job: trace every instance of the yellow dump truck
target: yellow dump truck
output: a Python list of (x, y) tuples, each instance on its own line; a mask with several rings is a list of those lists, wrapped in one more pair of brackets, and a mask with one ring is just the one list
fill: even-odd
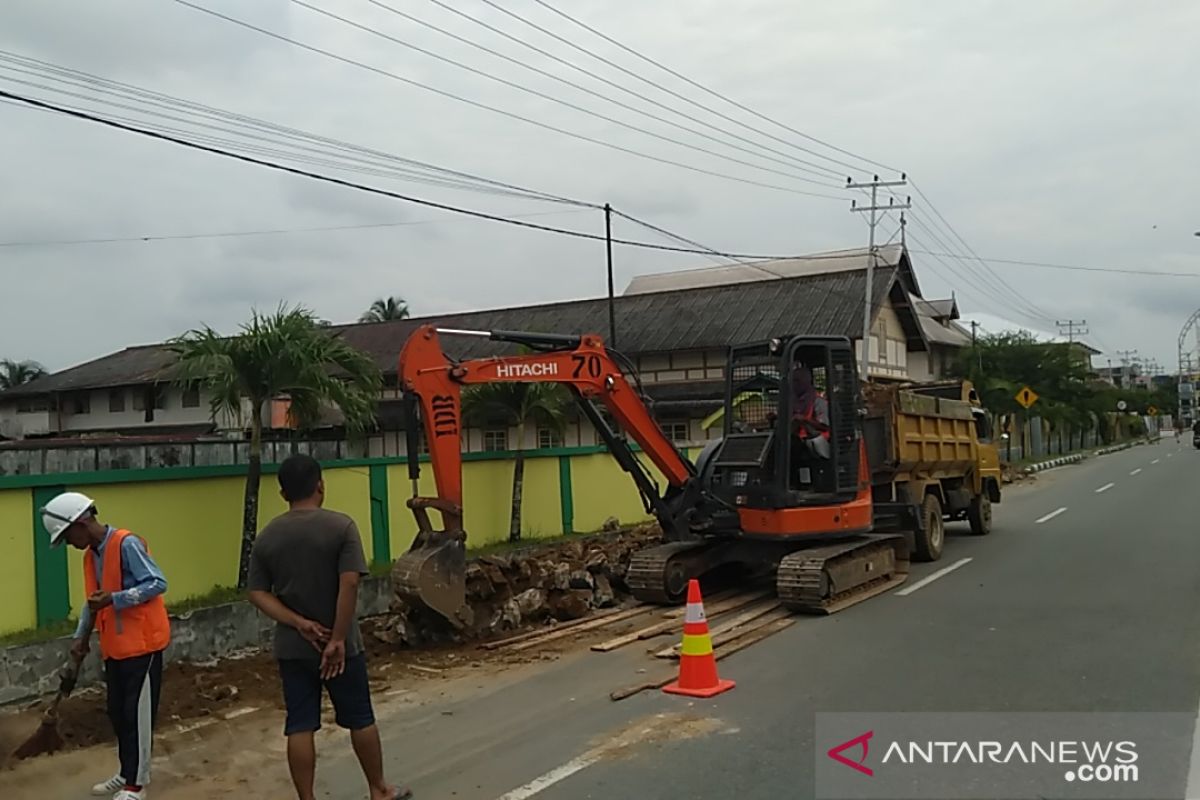
[[(992, 441), (990, 421), (971, 383), (962, 381), (923, 384), (891, 385), (870, 384), (864, 387), (865, 407), (864, 433), (871, 472), (878, 527), (885, 527), (890, 508), (896, 511), (890, 527), (913, 534), (912, 551), (916, 560), (935, 561), (942, 555), (946, 521), (967, 520), (972, 534), (987, 535), (992, 527), (992, 504), (1001, 501), (1001, 477), (999, 453)], [(919, 509), (918, 519), (912, 519), (914, 509)]]

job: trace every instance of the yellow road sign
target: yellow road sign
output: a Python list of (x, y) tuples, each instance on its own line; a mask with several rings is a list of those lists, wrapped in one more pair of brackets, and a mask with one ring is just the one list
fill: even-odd
[(1154, 417), (1158, 415), (1159, 411), (1155, 406), (1150, 406), (1147, 410), (1148, 416)]
[(1030, 408), (1038, 399), (1038, 395), (1029, 387), (1025, 385), (1016, 395), (1016, 400), (1026, 409)]

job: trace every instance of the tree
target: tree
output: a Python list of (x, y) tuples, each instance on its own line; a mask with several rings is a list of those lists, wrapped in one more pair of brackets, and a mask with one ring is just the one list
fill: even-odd
[(361, 316), (359, 321), (367, 323), (381, 322), (408, 318), (410, 314), (407, 304), (401, 297), (393, 296), (394, 297), (380, 298), (375, 300), (367, 311)]
[(566, 409), (571, 399), (560, 385), (547, 383), (494, 383), (470, 387), (462, 394), (463, 418), (474, 424), (501, 423), (515, 427), (517, 432), (514, 463), (509, 541), (519, 541), (521, 534), (521, 516), (525, 455), (524, 445), (526, 426), (531, 422), (552, 429), (561, 436), (566, 420)]
[(40, 363), (30, 360), (17, 361), (5, 359), (0, 361), (0, 391), (13, 388), (30, 382), (47, 374), (46, 370)]
[(258, 500), (261, 475), (263, 414), (270, 400), (285, 397), (290, 401), (289, 414), (296, 427), (309, 428), (318, 422), (322, 410), (332, 405), (342, 412), (348, 433), (364, 433), (374, 422), (374, 408), (382, 383), (380, 372), (371, 358), (320, 326), (311, 312), (301, 307), (289, 308), (281, 305), (272, 315), (255, 311), (236, 336), (224, 337), (207, 326), (189, 332), (170, 343), (178, 357), (169, 374), (177, 385), (198, 386), (208, 393), (214, 420), (219, 413), (230, 414), (243, 425), (247, 411), (250, 430), (250, 451), (244, 498), (243, 527), (237, 587), (246, 586), (250, 551), (258, 528)]

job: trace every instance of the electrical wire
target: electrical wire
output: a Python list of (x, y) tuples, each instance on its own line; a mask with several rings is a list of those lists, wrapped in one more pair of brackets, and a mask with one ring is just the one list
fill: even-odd
[[(152, 106), (256, 129), (266, 134), (292, 140), (326, 145), (336, 150), (396, 163), (468, 183), (475, 182), (491, 188), (510, 190), (536, 199), (591, 208), (600, 208), (594, 204), (543, 192), (412, 159), (233, 112), (112, 80), (89, 73), (0, 50), (0, 62), (21, 65), (17, 67), (0, 65), (0, 69), (30, 74), (76, 87), (91, 89), (103, 94), (146, 103)], [(253, 138), (260, 134), (240, 134)]]
[[(540, 47), (474, 16), (441, 0), (429, 0), (434, 4), (443, 9), (540, 55), (624, 93), (637, 98), (652, 105), (771, 153), (787, 158), (792, 162), (809, 167), (823, 175), (840, 179), (844, 176), (840, 171), (800, 158), (713, 124), (618, 83)], [(461, 37), (445, 31), (426, 22), (404, 14), (404, 16), (435, 30), (441, 31), (461, 41)], [(377, 5), (384, 5), (378, 0), (366, 0)], [(481, 47), (475, 43), (466, 39), (469, 45)]]
[[(456, 41), (527, 70), (619, 107), (694, 135), (753, 156), (793, 169), (819, 176), (824, 181), (812, 181), (811, 179), (797, 178), (832, 188), (841, 188), (835, 183), (828, 183), (830, 177), (840, 177), (835, 173), (831, 174), (802, 166), (797, 166), (797, 162), (804, 164), (802, 160), (786, 160), (767, 155), (695, 129), (608, 96), (600, 92), (551, 72), (532, 65), (481, 44), (467, 37), (461, 36), (379, 0), (366, 0), (366, 2), (416, 24), (439, 33)], [(501, 80), (492, 75), (458, 63), (437, 54), (404, 42), (397, 42), (443, 61), (444, 60), (493, 80)], [(301, 0), (290, 0), (294, 3), (321, 13), (325, 12), (314, 8)], [(691, 145), (667, 138), (668, 141), (696, 149)], [(735, 138), (740, 138), (755, 146), (762, 146), (734, 134)], [(655, 104), (668, 110), (673, 110), (659, 103)], [(377, 31), (371, 29), (371, 34), (382, 35)], [(569, 107), (576, 108), (573, 104), (566, 103)], [(556, 102), (564, 102), (551, 97)], [(657, 134), (650, 134), (660, 139)], [(632, 129), (645, 132), (639, 128)], [(618, 122), (621, 126), (630, 127)], [(528, 91), (523, 86), (522, 91)], [(701, 152), (711, 152), (706, 149)], [(509, 85), (508, 81), (501, 81)], [(646, 98), (650, 102), (656, 102)]]
[[(847, 156), (883, 169), (895, 172), (901, 171), (834, 145), (805, 133), (765, 115), (674, 70), (609, 36), (557, 8), (544, 0), (535, 0), (538, 4), (619, 48), (695, 87), (729, 104), (805, 139)], [(783, 142), (816, 156), (856, 171), (866, 171), (858, 167), (789, 142)], [(482, 1), (502, 11), (500, 7), (490, 0)], [(661, 90), (673, 94), (670, 90), (650, 82)], [(763, 135), (769, 135), (752, 127), (751, 129)], [(694, 101), (688, 100), (694, 104), (700, 105)], [(746, 123), (738, 123), (748, 127)], [(706, 108), (711, 113), (717, 113)], [(581, 49), (576, 45), (571, 46)]]
[[(1194, 272), (1183, 272), (1129, 268), (1104, 267), (1098, 266), (1006, 259), (989, 256), (985, 257), (988, 262), (1051, 269), (1094, 272), (1132, 275), (1139, 276), (1174, 277), (1200, 279), (1200, 273)], [(957, 254), (914, 249), (910, 252), (957, 259), (974, 261), (976, 257)]]
[(194, 3), (189, 0), (174, 0), (176, 3), (243, 28), (320, 55), (480, 109), (489, 111), (557, 133), (641, 158), (694, 172), (741, 183), (796, 194), (840, 201), (841, 197), (797, 189), (735, 176), (656, 156), (546, 123), (438, 88), (295, 39)]
[[(615, 238), (610, 240), (605, 236), (586, 232), (548, 226), (407, 195), (244, 155), (116, 121), (85, 112), (60, 106), (0, 89), (0, 99), (8, 99), (119, 130), (270, 169), (432, 208), (535, 230), (595, 241), (610, 241), (615, 244), (665, 251), (704, 254), (710, 250), (675, 247)], [(776, 260), (797, 257), (792, 256), (722, 253), (726, 258)], [(829, 254), (818, 258), (837, 258), (845, 256)]]

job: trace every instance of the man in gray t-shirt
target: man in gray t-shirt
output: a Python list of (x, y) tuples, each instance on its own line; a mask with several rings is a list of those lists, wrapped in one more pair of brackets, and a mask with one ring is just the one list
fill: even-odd
[(353, 747), (370, 787), (372, 800), (412, 797), (410, 790), (394, 788), (384, 780), (381, 745), (372, 707), (363, 643), (356, 617), (358, 583), (368, 570), (360, 536), (354, 521), (347, 515), (323, 509), (325, 490), (319, 463), (309, 456), (293, 455), (281, 464), (277, 480), (290, 510), (271, 521), (259, 534), (251, 554), (248, 583), (249, 601), (277, 622), (273, 649), (278, 662), (287, 713), (285, 729), (289, 767), (300, 800), (313, 800), (316, 755), (314, 733), (319, 729), (322, 687), (329, 693), (339, 726), (350, 730)]

